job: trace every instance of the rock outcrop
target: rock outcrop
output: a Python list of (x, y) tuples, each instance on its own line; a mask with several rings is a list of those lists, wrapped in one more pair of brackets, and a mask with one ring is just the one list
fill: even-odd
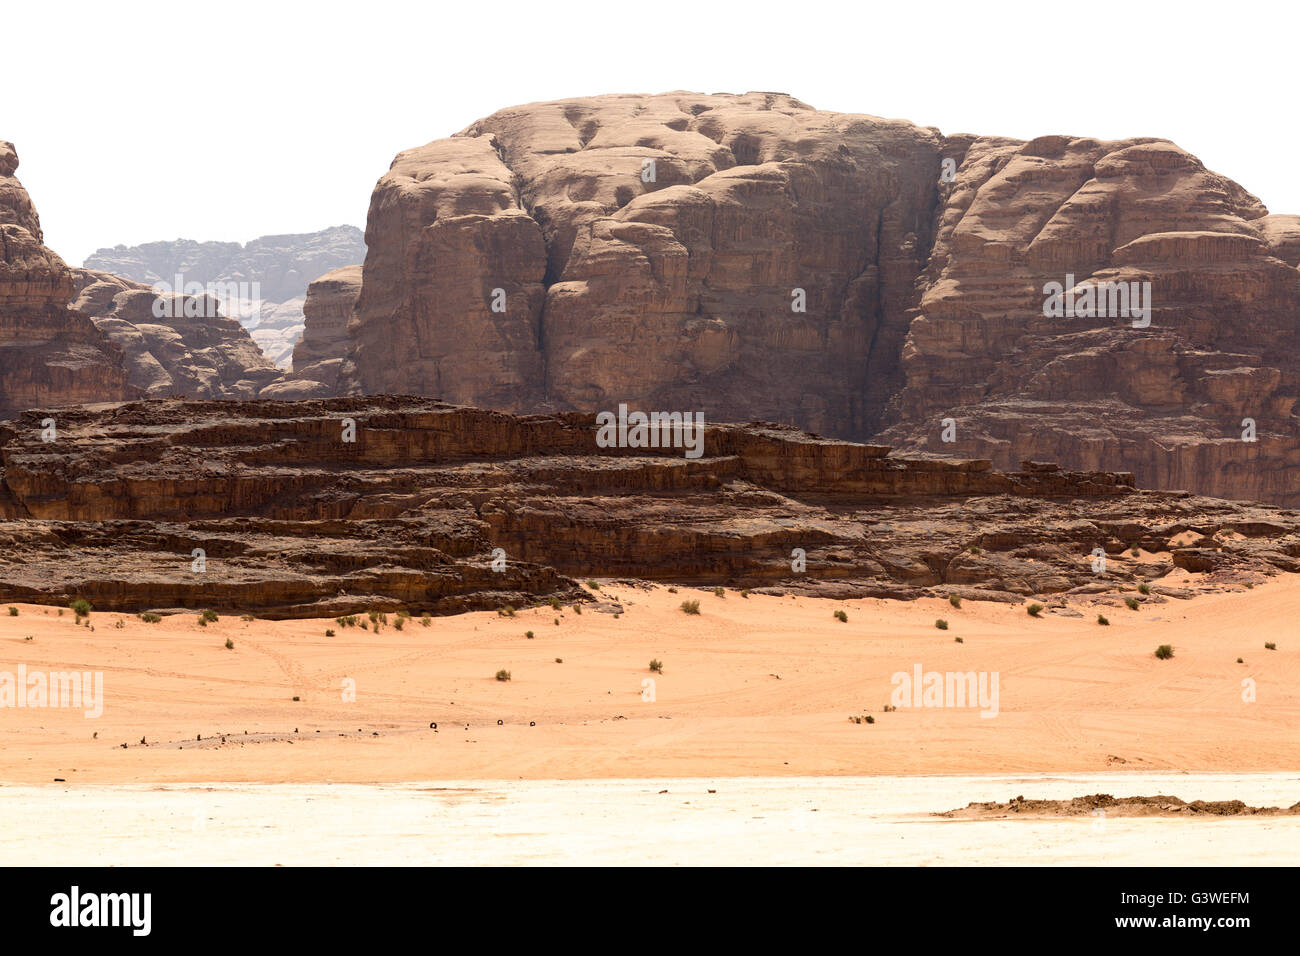
[[(362, 231), (352, 226), (338, 226), (312, 233), (260, 237), (247, 243), (179, 241), (153, 242), (134, 247), (118, 246), (98, 250), (83, 263), (86, 269), (112, 273), (152, 286), (165, 283), (172, 292), (186, 291), (173, 288), (179, 275), (185, 283), (231, 287), (229, 294), (219, 293), (223, 314), (239, 320), (271, 361), (283, 370), (289, 368), (292, 350), (302, 332), (304, 299), (310, 282), (335, 268), (360, 262), (366, 257)], [(239, 283), (258, 284), (253, 294), (235, 291)]]
[(292, 371), (262, 390), (260, 398), (297, 399), (335, 396), (337, 392), (340, 368), (347, 350), (347, 326), (360, 292), (363, 269), (358, 265), (335, 270), (319, 278), (309, 285), (303, 308), (305, 328), (293, 351)]
[(14, 174), (19, 164), (13, 144), (0, 141), (0, 419), (27, 408), (99, 401), (119, 401), (140, 394), (128, 384), (120, 353), (86, 316), (67, 307), (73, 295), (73, 274), (60, 257), (44, 246), (39, 218), (28, 194)]
[[(880, 440), (914, 453), (987, 457), (1005, 469), (1025, 457), (1049, 457), (1070, 468), (1133, 471), (1144, 485), (1299, 504), (1300, 426), (1300, 217), (1271, 215), (1255, 197), (1166, 140), (1111, 142), (1050, 135), (1029, 142), (940, 132), (878, 117), (821, 112), (784, 94), (673, 94), (565, 100), (504, 109), (452, 137), (401, 153), (373, 192), (367, 230), (369, 250), (340, 384), (347, 393), (411, 393), (523, 412), (638, 408), (698, 410), (716, 419), (765, 418), (844, 438)], [(1047, 318), (1045, 285), (1134, 281), (1150, 292), (1150, 313), (1137, 329), (1128, 314)]]
[[(416, 398), (379, 397), (292, 402), (143, 402), (62, 410), (58, 442), (41, 441), (39, 409), (0, 426), (0, 600), (60, 603), (81, 595), (100, 609), (131, 610), (210, 607), (275, 617), (332, 616), (377, 608), (444, 613), (582, 595), (571, 578), (625, 576), (688, 584), (765, 586), (828, 595), (906, 597), (953, 593), (974, 599), (1120, 602), (1139, 583), (1150, 583), (1153, 602), (1300, 569), (1300, 515), (1279, 509), (1134, 488), (1131, 475), (1065, 472), (1051, 464), (1028, 462), (1020, 473), (995, 472), (987, 462), (900, 459), (883, 447), (826, 440), (777, 425), (707, 425), (697, 459), (674, 448), (602, 448), (593, 416), (577, 413), (521, 417)], [(1204, 574), (1169, 588), (1161, 579), (1176, 567)], [(1110, 556), (1102, 574), (1092, 568), (1097, 547)]]
[(180, 395), (201, 399), (255, 399), (262, 388), (282, 374), (258, 348), (246, 330), (234, 319), (220, 315), (220, 304), (210, 297), (155, 293), (148, 285), (107, 273), (74, 269), (75, 310), (90, 316), (99, 329), (121, 350), (131, 383), (152, 399)]

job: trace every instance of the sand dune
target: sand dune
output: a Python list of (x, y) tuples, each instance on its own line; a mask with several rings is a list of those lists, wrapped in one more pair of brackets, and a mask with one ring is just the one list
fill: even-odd
[[(118, 613), (92, 613), (93, 631), (49, 607), (18, 605), (17, 617), (0, 608), (0, 671), (103, 671), (103, 716), (88, 719), (79, 708), (0, 708), (0, 781), (85, 784), (215, 781), (297, 783), (439, 780), (1143, 771), (1285, 771), (1300, 762), (1300, 579), (1284, 577), (1250, 589), (1106, 610), (1111, 626), (1096, 624), (1097, 609), (1082, 603), (1035, 620), (1020, 606), (966, 601), (960, 609), (929, 599), (913, 602), (795, 598), (605, 583), (600, 593), (624, 613), (527, 608), (508, 618), (489, 611), (385, 627), (377, 634), (325, 620), (270, 622), (225, 617), (205, 628), (192, 613), (151, 624)], [(999, 677), (997, 717), (982, 718), (977, 707), (905, 707), (887, 713), (894, 673), (924, 671), (982, 672)], [(698, 617), (678, 609), (683, 599), (700, 600)], [(1151, 652), (1170, 643), (1176, 656), (1161, 662)], [(1243, 701), (1243, 681), (1254, 681), (1255, 701)], [(654, 680), (654, 701), (643, 700), (646, 678)], [(648, 670), (651, 658), (663, 661), (662, 675)], [(493, 679), (499, 668), (512, 672), (508, 683)], [(348, 679), (355, 682), (355, 701), (345, 700)]]

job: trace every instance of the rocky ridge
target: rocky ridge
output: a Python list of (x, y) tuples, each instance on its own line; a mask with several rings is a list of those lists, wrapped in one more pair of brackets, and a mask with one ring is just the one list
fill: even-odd
[[(986, 462), (897, 458), (888, 448), (828, 440), (775, 424), (707, 425), (701, 458), (686, 458), (679, 448), (600, 448), (594, 416), (579, 413), (521, 416), (415, 398), (379, 396), (292, 402), (141, 402), (58, 410), (59, 441), (41, 441), (39, 408), (0, 426), (0, 600), (63, 604), (80, 595), (102, 609), (128, 610), (212, 607), (273, 617), (333, 616), (378, 608), (438, 613), (583, 596), (573, 577), (630, 577), (683, 584), (764, 587), (832, 596), (914, 597), (940, 593), (1011, 602), (1038, 596), (1051, 611), (1068, 600), (1119, 604), (1138, 583), (1150, 583), (1149, 603), (1300, 570), (1300, 513), (1274, 508), (1134, 488), (1131, 475), (1067, 471), (1031, 461), (1020, 472), (997, 472)], [(1194, 585), (1161, 583), (1174, 567), (1202, 573)], [(1093, 572), (1092, 552), (1101, 547), (1109, 558), (1104, 574)], [(1128, 558), (1136, 547), (1160, 560)]]

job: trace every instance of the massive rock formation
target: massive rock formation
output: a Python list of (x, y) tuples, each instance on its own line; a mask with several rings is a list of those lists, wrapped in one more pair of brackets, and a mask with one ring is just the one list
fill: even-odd
[(73, 295), (73, 275), (62, 259), (44, 245), (39, 219), (28, 194), (14, 174), (19, 164), (13, 144), (0, 141), (0, 419), (29, 407), (125, 399), (140, 394), (128, 384), (120, 354), (87, 317), (67, 307)]
[[(1151, 602), (1300, 569), (1300, 514), (1176, 493), (1137, 491), (1129, 475), (1063, 472), (1052, 464), (1028, 463), (1022, 473), (997, 473), (987, 463), (897, 459), (887, 448), (819, 439), (780, 425), (708, 425), (696, 459), (675, 448), (602, 448), (593, 416), (576, 413), (523, 417), (418, 399), (383, 396), (296, 402), (143, 402), (62, 410), (59, 441), (41, 441), (41, 409), (0, 425), (0, 600), (62, 603), (81, 595), (101, 609), (132, 610), (210, 607), (276, 617), (337, 615), (378, 608), (440, 613), (580, 595), (570, 576), (629, 576), (681, 583), (770, 586), (828, 595), (910, 597), (954, 593), (972, 598), (1117, 603), (1125, 596)], [(1162, 579), (1176, 567), (1206, 574), (1170, 585)], [(1092, 567), (1096, 547), (1110, 555), (1103, 574)], [(807, 568), (791, 565), (795, 549), (804, 549)], [(1153, 593), (1138, 597), (1132, 588), (1146, 581)]]
[(347, 347), (347, 326), (360, 292), (363, 269), (358, 265), (335, 270), (312, 282), (308, 288), (304, 306), (305, 328), (293, 351), (292, 371), (263, 389), (260, 398), (295, 399), (334, 396), (337, 392), (339, 373)]
[[(565, 100), (502, 110), (452, 137), (401, 153), (373, 192), (367, 230), (369, 249), (341, 387), (351, 393), (412, 393), (512, 410), (692, 409), (720, 419), (765, 418), (847, 438), (879, 438), (913, 452), (981, 455), (1007, 468), (1023, 457), (1050, 457), (1070, 468), (1134, 471), (1143, 484), (1297, 504), (1300, 485), (1286, 477), (1300, 461), (1295, 404), (1300, 395), (1300, 216), (1271, 216), (1256, 198), (1169, 142), (1147, 138), (1112, 143), (1050, 135), (1031, 141), (957, 135), (869, 116), (820, 112), (784, 94), (673, 94)], [(1150, 282), (1150, 323), (1135, 329), (1129, 316), (1045, 318), (1045, 285), (1071, 282)]]
[(153, 398), (181, 395), (202, 399), (247, 399), (256, 397), (263, 387), (280, 376), (279, 370), (261, 352), (247, 331), (234, 319), (220, 315), (220, 304), (210, 297), (156, 293), (147, 285), (104, 272), (74, 270), (74, 287), (78, 294), (72, 308), (92, 317), (96, 326), (122, 351), (131, 384)]
[(151, 285), (165, 283), (170, 289), (181, 275), (185, 283), (218, 284), (258, 283), (260, 295), (220, 295), (224, 315), (236, 318), (249, 330), (257, 344), (278, 367), (288, 369), (293, 348), (302, 331), (304, 298), (310, 281), (338, 267), (359, 263), (365, 258), (365, 247), (361, 230), (351, 226), (340, 226), (306, 234), (263, 236), (246, 244), (181, 240), (99, 249), (83, 263), (87, 269), (108, 272)]
[[(936, 242), (923, 281), (924, 294), (901, 356), (907, 384), (894, 399), (900, 421), (880, 436), (906, 450), (988, 455), (1003, 468), (1029, 454), (1069, 463), (1071, 467), (1131, 469), (1146, 484), (1293, 504), (1300, 503), (1297, 399), (1300, 395), (1300, 238), (1295, 217), (1268, 216), (1259, 201), (1173, 144), (1155, 139), (1115, 142), (1047, 137), (1029, 143), (953, 137), (947, 147), (958, 165), (954, 183), (943, 185)], [(1149, 290), (1149, 315), (1044, 315), (1044, 287), (1053, 281), (1065, 287), (1122, 283), (1126, 292)], [(1255, 441), (1243, 441), (1247, 419), (1254, 423)], [(950, 441), (943, 442), (944, 419), (951, 419)]]
[(793, 421), (820, 431), (860, 435), (869, 431), (890, 393), (914, 280), (929, 248), (941, 139), (937, 131), (868, 116), (819, 112), (784, 94), (708, 95), (681, 93), (658, 96), (607, 96), (502, 110), (454, 137), (401, 153), (373, 193), (367, 232), (370, 253), (352, 330), (356, 345), (344, 374), (354, 391), (414, 393), (511, 409), (608, 409), (624, 401), (647, 408), (700, 410), (712, 418)]

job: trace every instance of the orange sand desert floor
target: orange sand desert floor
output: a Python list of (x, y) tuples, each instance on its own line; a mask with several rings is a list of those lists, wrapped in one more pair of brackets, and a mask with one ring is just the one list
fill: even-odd
[[(1028, 616), (1024, 605), (973, 602), (810, 599), (605, 583), (595, 597), (621, 603), (624, 612), (524, 609), (509, 617), (485, 611), (368, 632), (330, 620), (246, 621), (229, 615), (203, 628), (192, 613), (150, 624), (130, 615), (95, 611), (87, 628), (53, 608), (19, 604), (17, 617), (0, 606), (0, 672), (103, 671), (103, 715), (88, 719), (81, 708), (0, 708), (0, 782), (83, 784), (215, 781), (293, 783), (443, 780), (1134, 771), (1285, 771), (1300, 767), (1300, 577), (1282, 576), (1255, 587), (1145, 605), (1102, 609), (1111, 626), (1098, 626), (1096, 606), (1072, 605), (1083, 616)], [(971, 707), (903, 707), (887, 713), (895, 674), (918, 666), (927, 671), (998, 674), (998, 714), (988, 719)], [(1158, 661), (1152, 651), (1172, 644), (1174, 658)], [(679, 609), (687, 599), (701, 603), (697, 617)]]

